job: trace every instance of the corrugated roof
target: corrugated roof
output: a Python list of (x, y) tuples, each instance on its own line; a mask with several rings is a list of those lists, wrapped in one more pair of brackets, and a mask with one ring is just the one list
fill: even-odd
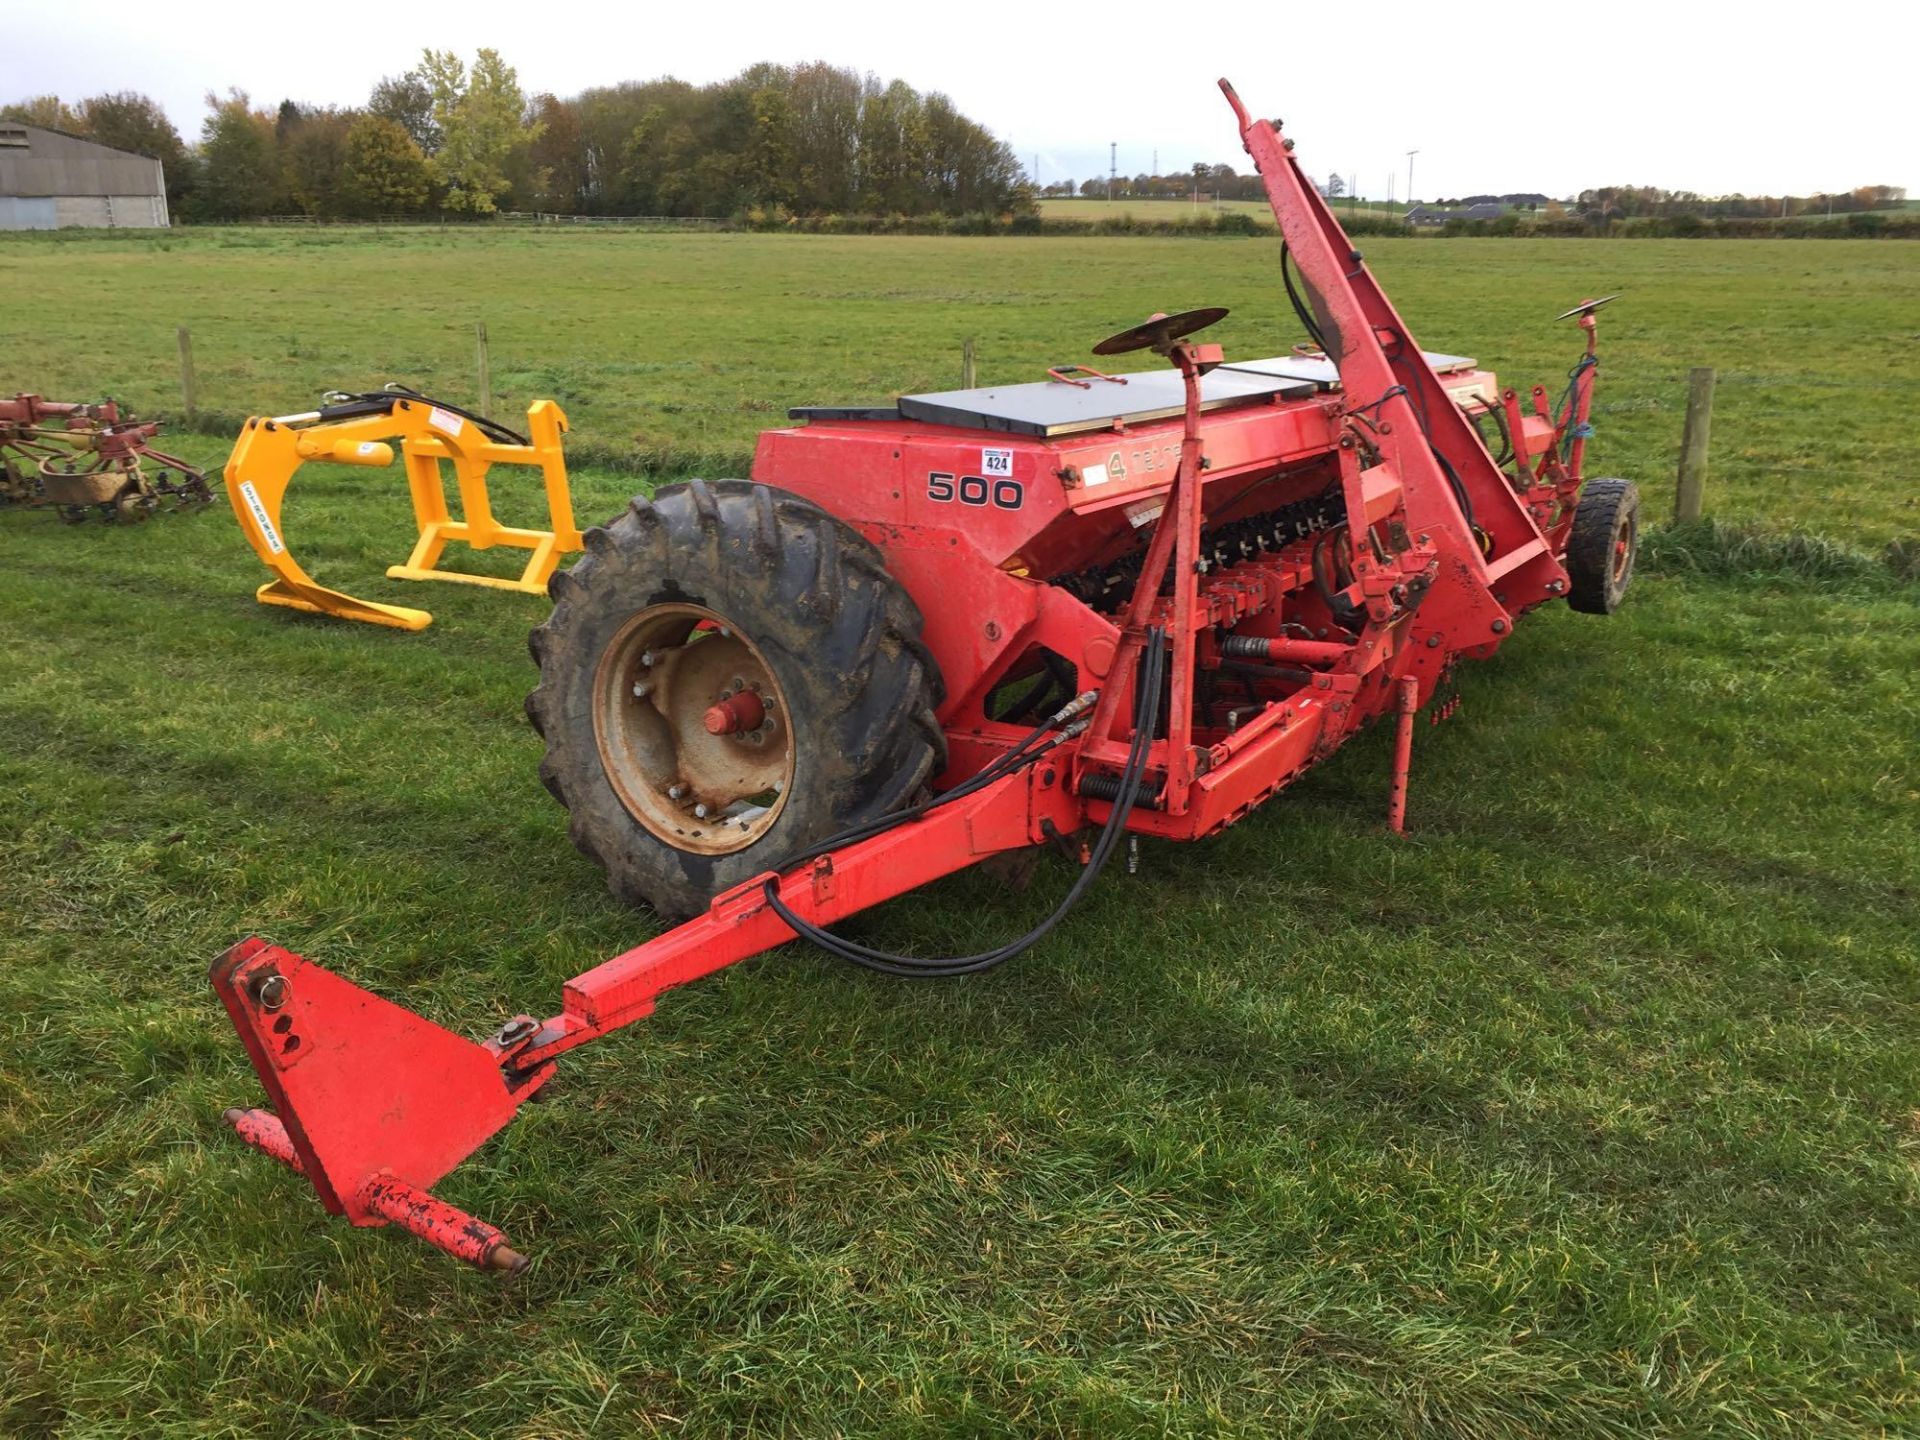
[(164, 194), (162, 162), (53, 130), (0, 120), (0, 196), (148, 196)]

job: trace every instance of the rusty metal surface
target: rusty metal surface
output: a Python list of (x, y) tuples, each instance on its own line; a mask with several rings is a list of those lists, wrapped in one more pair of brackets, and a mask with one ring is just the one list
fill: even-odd
[(138, 422), (111, 400), (95, 403), (57, 402), (24, 393), (0, 401), (0, 505), (53, 508), (64, 522), (75, 523), (94, 516), (110, 521), (141, 521), (164, 505), (177, 509), (206, 505), (212, 498), (203, 471), (150, 445), (161, 428), (160, 422)]

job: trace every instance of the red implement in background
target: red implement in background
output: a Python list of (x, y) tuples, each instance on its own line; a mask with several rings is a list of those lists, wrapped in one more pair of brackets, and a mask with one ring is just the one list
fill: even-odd
[[(1120, 377), (1063, 365), (1038, 384), (1041, 420), (1005, 419), (1013, 391), (957, 391), (884, 410), (818, 409), (761, 438), (753, 494), (803, 497), (858, 530), (925, 615), (924, 646), (946, 684), (936, 717), (946, 741), (936, 797), (728, 887), (697, 917), (567, 982), (557, 1015), (514, 1018), (484, 1042), (467, 1041), (288, 952), (250, 939), (220, 958), (211, 976), (266, 1090), (270, 1109), (228, 1112), (240, 1138), (305, 1174), (328, 1210), (363, 1226), (396, 1223), (469, 1262), (510, 1270), (523, 1264), (497, 1231), (433, 1198), (430, 1187), (513, 1117), (567, 1051), (649, 1015), (660, 993), (803, 935), (871, 969), (913, 971), (821, 928), (995, 855), (1096, 829), (1087, 867), (1054, 917), (1018, 942), (918, 971), (958, 975), (999, 963), (1047, 933), (1128, 833), (1197, 840), (1239, 820), (1380, 715), (1397, 715), (1390, 827), (1403, 825), (1414, 716), (1459, 657), (1491, 655), (1523, 612), (1570, 590), (1566, 556), (1589, 422), (1595, 301), (1576, 309), (1589, 343), (1557, 416), (1539, 390), (1530, 416), (1488, 371), (1421, 351), (1272, 122), (1251, 120), (1223, 81), (1286, 243), (1282, 269), (1314, 354), (1229, 364), (1221, 346), (1189, 338), (1225, 311), (1159, 315), (1096, 346), (1100, 356), (1149, 349), (1174, 370)], [(989, 698), (1042, 663), (1072, 668), (1076, 697), (1033, 730), (997, 717)], [(737, 679), (691, 721), (716, 742), (762, 743), (778, 723), (759, 687)], [(1048, 424), (1063, 404), (1124, 406), (1096, 427)], [(1504, 470), (1481, 438), (1478, 421), (1493, 421), (1513, 462)], [(692, 483), (688, 505), (714, 515), (720, 489)], [(731, 633), (712, 617), (697, 621), (693, 638)], [(563, 605), (579, 583), (563, 573), (552, 588)]]
[[(209, 503), (211, 496), (203, 471), (150, 445), (162, 427), (159, 422), (137, 422), (110, 399), (96, 404), (48, 401), (24, 392), (0, 401), (0, 505), (55, 507), (64, 523), (78, 523), (94, 513), (107, 520), (143, 520), (168, 499), (176, 509)], [(145, 461), (155, 465), (155, 474), (146, 474)]]

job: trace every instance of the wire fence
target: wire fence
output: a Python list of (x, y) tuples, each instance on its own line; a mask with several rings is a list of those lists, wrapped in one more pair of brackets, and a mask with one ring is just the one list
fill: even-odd
[(439, 213), (361, 217), (326, 217), (306, 214), (270, 215), (225, 221), (194, 221), (192, 225), (298, 227), (461, 228), (573, 226), (705, 230), (727, 227), (734, 223), (729, 217), (636, 215), (630, 216), (577, 215), (540, 212), (498, 211), (485, 214), (459, 214)]

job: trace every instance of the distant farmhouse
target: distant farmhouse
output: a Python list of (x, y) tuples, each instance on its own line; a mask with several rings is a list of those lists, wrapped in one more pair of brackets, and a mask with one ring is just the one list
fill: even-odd
[(1414, 207), (1407, 212), (1407, 220), (1410, 225), (1418, 227), (1438, 227), (1454, 220), (1470, 221), (1496, 219), (1507, 211), (1508, 207), (1498, 202), (1483, 202), (1458, 208), (1441, 208), (1422, 205)]
[(1408, 224), (1418, 227), (1440, 227), (1451, 221), (1486, 221), (1496, 219), (1511, 210), (1537, 210), (1550, 203), (1549, 197), (1538, 193), (1525, 192), (1498, 196), (1478, 195), (1436, 206), (1418, 205), (1407, 211)]
[(0, 230), (115, 227), (165, 228), (170, 225), (162, 163), (156, 159), (112, 148), (54, 130), (0, 121)]

